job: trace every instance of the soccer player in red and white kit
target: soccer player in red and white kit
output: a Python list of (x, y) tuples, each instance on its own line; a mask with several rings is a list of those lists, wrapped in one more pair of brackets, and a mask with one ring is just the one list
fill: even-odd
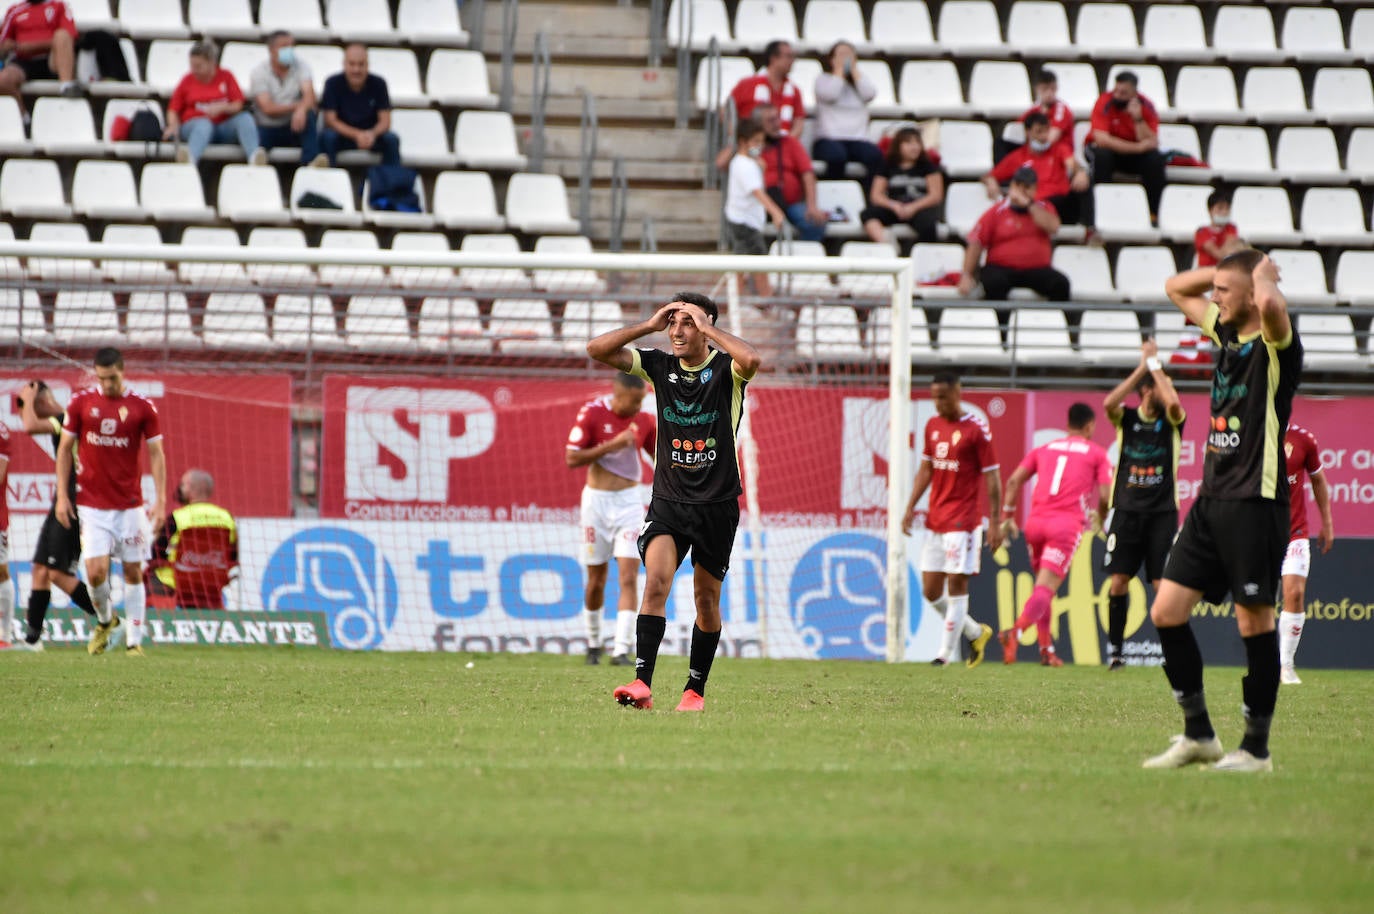
[(1014, 663), (1019, 637), (1032, 626), (1036, 627), (1042, 665), (1057, 667), (1063, 665), (1052, 644), (1050, 625), (1053, 597), (1069, 570), (1084, 531), (1092, 492), (1096, 489), (1095, 529), (1100, 530), (1109, 502), (1112, 467), (1106, 451), (1091, 440), (1095, 429), (1095, 413), (1086, 403), (1073, 403), (1068, 412), (1068, 435), (1031, 450), (1008, 480), (1002, 515), (1008, 523), (1014, 518), (1019, 491), (1031, 476), (1038, 476), (1025, 533), (1036, 584), (1013, 628), (999, 633), (1006, 664)]
[[(139, 466), (140, 444), (146, 440), (155, 488), (154, 517), (160, 525), (166, 514), (166, 466), (157, 410), (150, 400), (125, 388), (123, 355), (115, 348), (100, 348), (93, 361), (98, 385), (75, 393), (69, 403), (58, 450), (56, 517), (66, 527), (79, 517), (83, 555), (98, 622), (87, 645), (90, 654), (101, 654), (121, 620), (112, 611), (109, 580), (111, 558), (121, 561), (125, 582), (125, 607), (129, 623), (126, 639), (126, 655), (141, 656), (146, 603), (142, 566), (151, 557), (152, 529), (143, 505)], [(81, 455), (75, 507), (69, 498), (69, 482), (73, 469), (73, 447), (80, 445)]]
[(961, 403), (961, 385), (958, 377), (948, 371), (935, 374), (930, 388), (937, 415), (928, 421), (923, 432), (924, 444), (911, 495), (903, 519), (903, 532), (909, 535), (915, 519), (917, 503), (929, 487), (931, 493), (925, 521), (928, 532), (921, 555), (922, 587), (924, 597), (944, 616), (944, 632), (941, 648), (932, 665), (944, 666), (958, 657), (960, 636), (968, 640), (971, 646), (967, 664), (971, 669), (983, 661), (985, 647), (994, 633), (990, 626), (978, 623), (968, 613), (970, 576), (979, 574), (982, 549), (982, 528), (978, 502), (980, 481), (987, 487), (991, 519), (987, 546), (995, 551), (1001, 544), (1001, 478), (989, 428)]
[(1305, 587), (1310, 567), (1310, 547), (1307, 523), (1308, 503), (1303, 476), (1310, 478), (1313, 497), (1318, 507), (1321, 523), (1318, 535), (1323, 555), (1330, 551), (1334, 540), (1334, 530), (1328, 486), (1321, 464), (1319, 443), (1312, 432), (1289, 422), (1284, 443), (1290, 498), (1290, 540), (1281, 566), (1282, 608), (1279, 619), (1280, 680), (1284, 684), (1302, 684), (1295, 670), (1295, 657), (1305, 621)]
[(582, 560), (587, 570), (584, 615), (588, 645), (587, 664), (596, 665), (602, 654), (601, 621), (609, 558), (616, 558), (620, 588), (611, 665), (629, 665), (630, 644), (635, 628), (639, 561), (637, 543), (645, 509), (639, 488), (643, 475), (642, 453), (652, 459), (656, 445), (654, 416), (641, 409), (648, 389), (644, 379), (621, 372), (615, 377), (612, 394), (586, 403), (580, 410), (567, 442), (566, 463), (569, 468), (587, 467), (587, 476), (581, 499)]

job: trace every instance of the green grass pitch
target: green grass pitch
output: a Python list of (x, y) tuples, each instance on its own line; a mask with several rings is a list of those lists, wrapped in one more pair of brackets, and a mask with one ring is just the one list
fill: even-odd
[[(637, 713), (616, 706), (609, 695), (625, 671), (549, 656), (386, 655), (280, 649), (166, 649), (140, 660), (65, 650), (0, 656), (4, 709), (0, 722), (0, 911), (7, 912), (613, 912), (1172, 912), (1367, 912), (1374, 909), (1374, 675), (1304, 670), (1305, 684), (1282, 691), (1273, 745), (1278, 770), (1271, 776), (1142, 771), (1141, 758), (1163, 748), (1180, 723), (1160, 670), (985, 665), (976, 670), (829, 662), (719, 661), (703, 716), (672, 713), (686, 668), (683, 657), (660, 660), (658, 711)], [(1239, 670), (1212, 668), (1207, 677), (1214, 718), (1228, 750), (1240, 736)]]

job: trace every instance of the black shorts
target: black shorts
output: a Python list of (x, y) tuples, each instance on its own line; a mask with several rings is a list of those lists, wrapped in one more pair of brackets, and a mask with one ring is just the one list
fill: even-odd
[(57, 80), (59, 76), (50, 68), (48, 56), (26, 59), (16, 59), (12, 62), (24, 71), (27, 80)]
[(79, 522), (74, 518), (70, 528), (64, 528), (56, 518), (54, 510), (51, 508), (40, 530), (32, 563), (74, 576), (78, 574), (81, 549)]
[(1215, 499), (1201, 496), (1189, 512), (1168, 557), (1163, 577), (1189, 588), (1201, 591), (1206, 602), (1220, 603), (1229, 592), (1236, 603), (1249, 606), (1273, 606), (1277, 602), (1282, 562), (1289, 539), (1289, 506), (1287, 502), (1261, 499), (1239, 500)]
[(1178, 529), (1178, 511), (1140, 512), (1113, 510), (1108, 523), (1104, 563), (1107, 574), (1123, 574), (1135, 576), (1143, 562), (1147, 580), (1156, 581), (1161, 579), (1168, 554)]
[(643, 561), (650, 540), (662, 535), (671, 536), (675, 542), (677, 565), (691, 552), (693, 565), (703, 569), (722, 582), (728, 571), (731, 553), (740, 516), (738, 501), (734, 499), (715, 503), (682, 503), (652, 498), (638, 542), (638, 551)]
[(768, 251), (768, 242), (762, 232), (750, 226), (739, 223), (727, 222), (731, 245), (732, 253), (742, 255), (766, 255)]

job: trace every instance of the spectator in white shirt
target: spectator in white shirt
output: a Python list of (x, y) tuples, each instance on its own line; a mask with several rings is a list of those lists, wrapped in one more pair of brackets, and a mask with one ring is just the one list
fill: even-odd
[[(753, 120), (742, 121), (737, 130), (737, 150), (729, 165), (725, 212), (733, 254), (766, 255), (769, 247), (763, 233), (766, 218), (770, 219), (779, 230), (787, 219), (784, 210), (765, 192), (764, 171), (759, 160), (763, 152), (765, 136), (762, 126)], [(773, 294), (767, 273), (753, 275), (755, 292), (763, 297)]]
[(301, 149), (300, 164), (321, 167), (329, 163), (320, 152), (315, 95), (311, 71), (305, 61), (296, 57), (293, 36), (288, 32), (279, 29), (267, 36), (268, 58), (251, 72), (249, 95), (253, 101), (260, 142), (264, 148), (297, 147)]
[(865, 175), (861, 180), (866, 196), (873, 177), (883, 164), (883, 153), (868, 137), (869, 112), (867, 107), (876, 95), (875, 85), (859, 72), (854, 46), (842, 40), (833, 46), (827, 58), (829, 71), (818, 75), (815, 85), (817, 124), (817, 136), (812, 149), (813, 158), (826, 163), (825, 178), (829, 180), (845, 179), (845, 167), (848, 162), (857, 162), (865, 168)]

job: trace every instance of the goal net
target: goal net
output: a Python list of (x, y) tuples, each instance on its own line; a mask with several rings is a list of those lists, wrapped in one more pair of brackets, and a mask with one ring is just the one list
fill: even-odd
[[(679, 290), (706, 292), (721, 304), (721, 323), (762, 351), (766, 368), (749, 387), (739, 457), (746, 489), (744, 511), (722, 597), (726, 655), (792, 658), (916, 659), (934, 655), (940, 621), (921, 605), (915, 562), (920, 539), (893, 536), (911, 479), (911, 432), (928, 407), (910, 400), (911, 261), (898, 259), (513, 253), (459, 254), (394, 243), (389, 250), (342, 246), (269, 245), (213, 247), (189, 229), (182, 245), (157, 248), (7, 243), (0, 252), (8, 280), (0, 299), (7, 423), (14, 446), (9, 481), (11, 563), (21, 608), (30, 585), (32, 548), (53, 491), (52, 447), (44, 437), (25, 435), (15, 396), (30, 379), (44, 379), (61, 402), (87, 382), (94, 349), (109, 345), (124, 350), (128, 385), (152, 398), (161, 411), (171, 495), (187, 469), (206, 469), (215, 479), (214, 499), (238, 518), (239, 562), (221, 614), (174, 610), (169, 597), (155, 598), (149, 629), (152, 642), (312, 642), (353, 649), (582, 653), (586, 647), (579, 505), (585, 472), (565, 464), (569, 431), (583, 404), (609, 394), (613, 373), (585, 357), (589, 337), (644, 319)], [(694, 617), (690, 561), (680, 571), (669, 602), (666, 651), (684, 651)], [(83, 621), (56, 592), (48, 635), (55, 643), (84, 640)], [(747, 285), (751, 271), (771, 274), (776, 294), (762, 307)], [(619, 584), (612, 572), (604, 596), (606, 638), (613, 631)], [(973, 394), (994, 423), (1023, 421), (1015, 411)], [(667, 347), (659, 334), (639, 345)]]

